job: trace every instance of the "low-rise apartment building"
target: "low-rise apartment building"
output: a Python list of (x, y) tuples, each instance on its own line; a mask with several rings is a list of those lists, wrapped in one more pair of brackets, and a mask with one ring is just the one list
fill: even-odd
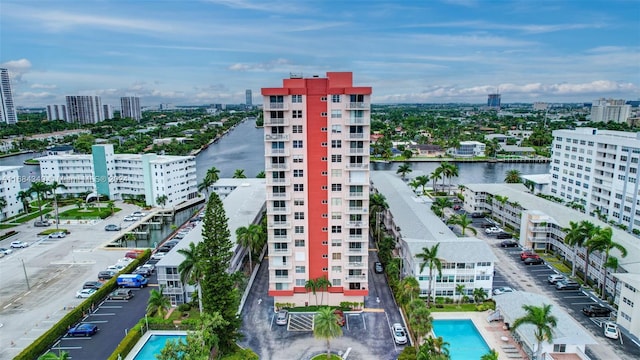
[(458, 147), (450, 149), (449, 151), (453, 156), (460, 157), (481, 157), (485, 156), (485, 152), (486, 146), (485, 144), (477, 141), (461, 141)]
[(15, 215), (23, 211), (23, 206), (21, 202), (18, 198), (18, 194), (21, 189), (21, 183), (23, 182), (19, 174), (19, 170), (23, 166), (0, 166), (0, 198), (5, 201), (6, 205), (0, 209), (0, 221)]
[[(194, 156), (169, 156), (153, 154), (115, 154), (112, 144), (92, 145), (92, 154), (74, 154), (52, 155), (39, 158), (42, 181), (49, 184), (56, 181), (67, 188), (57, 190), (58, 194), (73, 194), (92, 193), (108, 197), (112, 200), (121, 200), (131, 197), (144, 195), (148, 206), (156, 206), (171, 207), (183, 202), (197, 197), (196, 163)], [(165, 202), (157, 202), (166, 196)]]

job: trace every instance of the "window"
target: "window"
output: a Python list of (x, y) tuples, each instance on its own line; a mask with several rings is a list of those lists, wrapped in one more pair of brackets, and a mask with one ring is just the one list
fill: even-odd
[(302, 103), (302, 95), (292, 95), (292, 103)]
[(341, 101), (341, 96), (339, 95), (331, 95), (332, 103), (340, 103)]
[(303, 192), (304, 190), (304, 184), (294, 184), (294, 191), (299, 192)]
[(331, 147), (334, 148), (341, 148), (341, 140), (332, 140), (331, 143)]
[(342, 191), (342, 184), (332, 184), (331, 187), (332, 187), (332, 191), (336, 191), (337, 192)]
[(303, 212), (294, 212), (294, 218), (297, 220), (303, 220), (305, 217), (305, 213)]
[(298, 273), (305, 273), (306, 271), (306, 270), (305, 266), (296, 266), (295, 268), (295, 272)]
[(292, 130), (293, 133), (300, 133), (304, 132), (302, 130), (302, 125), (293, 125)]
[(296, 285), (297, 287), (301, 287), (305, 286), (306, 282), (306, 280), (304, 279), (296, 279)]
[(342, 204), (342, 199), (340, 198), (332, 198), (331, 201), (331, 205), (334, 206), (341, 206)]
[(342, 111), (340, 110), (332, 110), (331, 113), (331, 118), (337, 119), (342, 117)]
[(332, 133), (341, 133), (341, 125), (332, 125)]
[(294, 171), (293, 169), (293, 176), (296, 177), (303, 177), (304, 175), (304, 170), (299, 169), (295, 169)]
[(294, 232), (297, 234), (304, 234), (304, 226), (295, 226), (294, 228)]
[(321, 112), (321, 117), (327, 117), (327, 112)]
[(276, 269), (275, 272), (275, 277), (277, 278), (288, 277), (288, 270), (280, 270)]
[(294, 140), (293, 143), (293, 148), (303, 148), (303, 141), (301, 140)]
[(342, 246), (342, 244), (341, 239), (332, 239), (332, 244), (330, 245), (334, 247), (338, 247)]
[(554, 344), (553, 348), (553, 352), (562, 353), (566, 352), (566, 344)]
[(325, 102), (327, 101), (327, 97), (326, 96), (322, 96), (320, 99), (320, 101)]
[(334, 233), (341, 233), (342, 231), (341, 226), (337, 226), (335, 225), (331, 227), (331, 232)]
[(293, 162), (296, 163), (303, 163), (303, 156), (301, 155), (293, 155)]
[(294, 201), (294, 205), (297, 206), (304, 206), (304, 200), (302, 199), (295, 199)]
[(342, 162), (342, 155), (337, 154), (333, 154), (331, 157), (331, 162), (334, 163), (338, 163)]
[(335, 260), (341, 260), (341, 253), (332, 253), (332, 259)]
[(305, 240), (299, 239), (297, 240), (295, 240), (295, 247), (304, 247), (305, 245)]
[(302, 110), (293, 110), (292, 112), (292, 116), (294, 119), (297, 118), (302, 118)]
[(332, 220), (340, 220), (342, 217), (342, 213), (340, 212), (332, 212), (331, 217)]
[(342, 169), (332, 169), (331, 172), (331, 176), (334, 177), (341, 177), (342, 175)]

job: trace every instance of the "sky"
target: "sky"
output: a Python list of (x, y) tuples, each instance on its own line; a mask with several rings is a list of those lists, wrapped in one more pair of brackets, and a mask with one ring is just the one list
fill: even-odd
[(262, 103), (260, 88), (282, 86), (282, 80), (294, 73), (309, 77), (333, 71), (353, 71), (354, 86), (372, 86), (372, 103), (486, 103), (488, 94), (497, 91), (502, 94), (502, 102), (590, 102), (601, 97), (632, 100), (640, 99), (640, 0), (406, 0), (402, 1), (354, 0), (301, 0), (295, 1), (215, 0), (0, 0), (0, 66), (10, 70), (15, 104), (24, 108), (64, 103), (65, 95), (101, 95), (103, 103), (112, 104), (118, 110), (120, 96), (139, 96), (143, 107), (166, 103), (181, 105), (245, 103), (245, 89), (252, 89), (254, 104)]

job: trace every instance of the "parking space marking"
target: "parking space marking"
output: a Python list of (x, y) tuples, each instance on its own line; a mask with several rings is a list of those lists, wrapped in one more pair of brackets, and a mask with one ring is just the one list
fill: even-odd
[(89, 316), (114, 316), (117, 314), (113, 313), (106, 313), (102, 314), (96, 313), (91, 313), (93, 314), (89, 314)]
[(592, 305), (595, 303), (591, 302), (581, 302), (573, 303), (573, 302), (569, 304), (576, 305)]
[(579, 296), (562, 296), (562, 298), (569, 299), (577, 299), (588, 298), (587, 296), (581, 295)]

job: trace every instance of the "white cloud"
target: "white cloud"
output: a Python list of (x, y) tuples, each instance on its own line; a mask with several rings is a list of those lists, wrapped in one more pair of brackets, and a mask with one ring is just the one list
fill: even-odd
[(57, 85), (51, 84), (32, 84), (30, 87), (30, 88), (35, 89), (56, 89), (57, 87)]
[(286, 66), (290, 66), (294, 65), (289, 60), (280, 58), (275, 60), (263, 63), (245, 64), (239, 63), (233, 64), (228, 67), (228, 70), (235, 71), (261, 71), (273, 69), (284, 65)]
[(5, 68), (9, 71), (10, 78), (14, 82), (22, 82), (22, 77), (24, 74), (29, 72), (32, 66), (31, 62), (27, 59), (23, 58), (18, 60), (11, 60), (0, 64), (0, 67)]

